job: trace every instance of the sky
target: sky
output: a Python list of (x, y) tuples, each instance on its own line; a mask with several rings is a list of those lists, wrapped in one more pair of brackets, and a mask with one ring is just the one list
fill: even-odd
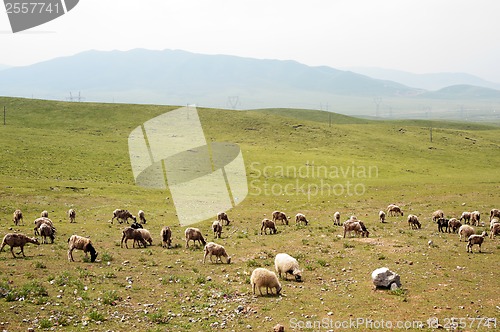
[(223, 54), (262, 59), (294, 60), (310, 66), (323, 65), (339, 69), (354, 67), (376, 67), (400, 70), (414, 73), (465, 72), (493, 82), (500, 83), (500, 39), (498, 35), (500, 28), (500, 1), (496, 0), (135, 0), (80, 0), (76, 7), (61, 17), (23, 32), (12, 33), (6, 10), (0, 10), (0, 65), (22, 66), (62, 56), (70, 56), (86, 50), (128, 50), (138, 48), (155, 50), (176, 49), (205, 54)]

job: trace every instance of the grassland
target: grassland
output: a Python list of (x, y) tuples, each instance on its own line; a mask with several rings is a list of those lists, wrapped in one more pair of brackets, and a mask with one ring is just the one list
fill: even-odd
[[(0, 254), (0, 324), (5, 330), (16, 331), (34, 327), (69, 331), (85, 327), (91, 330), (202, 331), (218, 329), (268, 331), (277, 323), (283, 324), (287, 331), (297, 329), (307, 322), (321, 322), (320, 331), (334, 330), (334, 323), (362, 319), (372, 322), (359, 329), (390, 330), (382, 321), (422, 321), (427, 332), (427, 319), (437, 317), (443, 326), (450, 325), (451, 317), (462, 318), (463, 330), (490, 331), (482, 319), (498, 317), (498, 262), (500, 239), (486, 240), (481, 254), (467, 254), (457, 235), (438, 233), (429, 216), (439, 207), (451, 218), (466, 210), (480, 210), (486, 222), (491, 208), (500, 206), (500, 127), (462, 123), (408, 121), (388, 122), (363, 120), (313, 111), (293, 110), (232, 111), (215, 109), (198, 109), (207, 141), (235, 142), (241, 147), (247, 170), (249, 194), (243, 202), (227, 213), (234, 222), (224, 230), (221, 242), (233, 257), (232, 264), (202, 264), (202, 248), (184, 249), (183, 229), (178, 224), (169, 191), (143, 189), (134, 184), (128, 153), (127, 139), (131, 130), (153, 117), (176, 108), (172, 106), (72, 103), (9, 98), (0, 98), (0, 107), (7, 106), (7, 124), (0, 127), (0, 236), (13, 231), (32, 234), (32, 222), (45, 209), (57, 227), (56, 243), (25, 247), (26, 258), (13, 259), (8, 249)], [(273, 257), (280, 252), (286, 252), (298, 259), (304, 271), (304, 283), (282, 280), (283, 296), (253, 297), (249, 283), (250, 272), (259, 265), (273, 270)], [(155, 245), (144, 249), (120, 249), (122, 225), (108, 223), (115, 208), (146, 211)], [(278, 235), (259, 235), (260, 221), (278, 209), (292, 216), (299, 212), (306, 214), (311, 222), (309, 226), (278, 226)], [(76, 263), (67, 262), (67, 239), (72, 233), (91, 237), (99, 252), (98, 263), (86, 263), (81, 252), (74, 252)], [(342, 228), (333, 225), (331, 215), (340, 210), (343, 220), (353, 213), (366, 223), (371, 233), (369, 239), (341, 238)], [(403, 289), (395, 292), (373, 289), (370, 276), (374, 268), (386, 266), (401, 275)], [(391, 217), (384, 225), (377, 221), (378, 211), (395, 202), (407, 213), (417, 214), (423, 224), (421, 230), (410, 230), (404, 217)], [(174, 248), (163, 249), (157, 235), (164, 224), (172, 227)], [(11, 220), (16, 207), (24, 211), (25, 225), (16, 227)], [(213, 241), (209, 219), (196, 225)], [(69, 224), (65, 213), (71, 207), (77, 211), (77, 224)]]

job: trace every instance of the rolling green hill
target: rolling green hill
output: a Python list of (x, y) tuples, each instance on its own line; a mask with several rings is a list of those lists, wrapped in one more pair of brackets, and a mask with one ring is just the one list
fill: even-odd
[[(7, 246), (0, 254), (0, 309), (5, 329), (16, 331), (40, 327), (70, 330), (86, 326), (92, 330), (201, 331), (213, 329), (269, 331), (279, 322), (289, 331), (318, 321), (328, 325), (360, 318), (366, 323), (420, 321), (428, 331), (427, 319), (437, 317), (442, 325), (450, 324), (450, 317), (462, 317), (470, 330), (490, 331), (484, 324), (498, 315), (498, 298), (493, 290), (499, 281), (492, 267), (500, 254), (499, 239), (486, 239), (481, 254), (467, 254), (457, 235), (440, 233), (429, 218), (434, 210), (443, 209), (448, 217), (459, 217), (462, 211), (479, 210), (487, 226), (476, 227), (477, 233), (487, 228), (490, 208), (499, 208), (500, 127), (467, 123), (404, 121), (374, 121), (315, 111), (279, 109), (240, 111), (199, 108), (198, 113), (208, 142), (236, 142), (241, 148), (247, 172), (249, 194), (243, 202), (227, 212), (233, 222), (223, 230), (221, 242), (232, 257), (232, 264), (202, 264), (202, 248), (184, 248), (184, 227), (179, 226), (169, 190), (146, 189), (135, 185), (128, 153), (128, 136), (132, 130), (151, 118), (177, 108), (169, 106), (61, 102), (0, 97), (0, 109), (6, 105), (6, 125), (0, 125), (0, 236), (10, 232), (33, 234), (33, 221), (45, 209), (57, 228), (55, 244), (26, 245), (26, 258), (13, 259)], [(283, 296), (253, 297), (249, 283), (250, 274), (255, 267), (274, 269), (274, 255), (284, 251), (298, 259), (303, 271), (304, 283), (281, 279)], [(147, 225), (153, 236), (153, 246), (137, 249), (119, 247), (124, 224), (108, 223), (115, 208), (146, 211)], [(100, 254), (96, 263), (84, 262), (82, 251), (74, 252), (76, 263), (67, 262), (67, 239), (72, 233), (90, 237)], [(344, 221), (352, 214), (364, 221), (370, 231), (370, 238), (342, 238), (342, 227), (332, 225), (332, 214), (339, 210)], [(403, 288), (397, 291), (373, 290), (370, 273), (383, 265), (401, 274)], [(260, 221), (279, 209), (292, 218), (289, 226), (278, 224), (278, 234), (260, 236)], [(386, 223), (378, 222), (378, 213), (390, 203), (399, 204), (405, 213), (405, 217), (389, 217)], [(160, 246), (159, 231), (165, 224), (172, 228), (174, 248), (166, 249)], [(210, 219), (196, 224), (209, 241), (214, 241)], [(405, 218), (410, 213), (419, 216), (423, 229), (410, 230)], [(11, 213), (18, 208), (23, 211), (25, 225), (14, 226)], [(293, 217), (298, 212), (304, 213), (311, 223), (307, 226), (296, 226)], [(69, 224), (65, 214), (70, 207), (77, 211), (76, 224)]]

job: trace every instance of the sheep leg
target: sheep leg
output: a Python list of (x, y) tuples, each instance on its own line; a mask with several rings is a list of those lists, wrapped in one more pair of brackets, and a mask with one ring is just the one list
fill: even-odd
[(15, 253), (14, 255), (13, 247), (10, 248), (10, 249), (13, 257), (16, 258)]
[(74, 260), (72, 254), (73, 248), (69, 250), (68, 251), (68, 260), (73, 262)]
[(21, 250), (20, 253), (22, 253), (23, 257), (26, 257), (24, 253), (24, 246), (20, 246)]

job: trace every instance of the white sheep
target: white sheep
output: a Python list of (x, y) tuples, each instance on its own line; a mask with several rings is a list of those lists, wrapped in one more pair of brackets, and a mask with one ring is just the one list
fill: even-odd
[(76, 211), (72, 208), (68, 210), (68, 215), (69, 221), (70, 223), (74, 223), (76, 218)]
[(420, 229), (421, 227), (421, 225), (419, 221), (417, 216), (412, 214), (410, 214), (409, 216), (408, 214), (408, 219), (407, 219), (409, 227), (412, 229)]
[(74, 261), (72, 253), (74, 249), (83, 250), (85, 257), (88, 257), (88, 253), (90, 252), (91, 258), (91, 262), (95, 262), (96, 259), (98, 255), (90, 239), (80, 236), (76, 235), (72, 235), (68, 240), (68, 260), (70, 261)]
[(57, 232), (56, 231), (56, 229), (54, 226), (52, 221), (48, 218), (44, 217), (40, 217), (40, 218), (35, 219), (34, 224), (35, 224), (34, 231), (35, 235), (40, 235), (39, 230), (42, 224), (44, 224), (49, 225), (52, 229), (53, 233)]
[(469, 248), (471, 253), (473, 252), (472, 249), (473, 245), (476, 244), (479, 246), (479, 252), (481, 252), (481, 246), (484, 241), (484, 240), (487, 235), (486, 231), (483, 231), (481, 235), (473, 234), (469, 236), (467, 246), (466, 244), (467, 252), (469, 252)]
[(301, 213), (297, 213), (295, 217), (295, 221), (297, 225), (298, 224), (300, 223), (300, 224), (304, 223), (307, 227), (308, 223), (308, 220), (307, 220), (305, 215)]
[[(141, 233), (144, 240), (150, 244), (148, 245), (152, 245), (153, 240), (150, 232), (149, 231), (149, 230), (142, 228), (136, 229)], [(140, 246), (139, 242), (141, 241), (139, 240), (134, 239), (134, 242), (137, 242), (138, 246)]]
[(380, 210), (379, 213), (379, 218), (380, 222), (384, 223), (386, 218), (386, 213), (382, 210)]
[(387, 215), (392, 216), (397, 216), (399, 215), (404, 216), (404, 215), (400, 207), (394, 204), (389, 204), (387, 208)]
[(45, 238), (49, 237), (51, 239), (51, 243), (55, 243), (54, 242), (55, 235), (53, 227), (45, 223), (44, 223), (40, 225), (39, 232), (40, 236), (44, 237), (43, 238), (43, 242), (41, 243), (48, 243), (47, 239)]
[(286, 280), (287, 278), (287, 274), (291, 274), (295, 279), (297, 281), (302, 281), (302, 272), (299, 267), (298, 261), (293, 257), (285, 253), (278, 253), (275, 258), (275, 269), (281, 279), (283, 273)]
[(124, 229), (122, 233), (123, 235), (121, 241), (121, 248), (123, 247), (123, 243), (125, 240), (125, 245), (128, 250), (127, 241), (130, 239), (134, 240), (133, 241), (133, 248), (135, 248), (135, 242), (137, 241), (141, 243), (145, 247), (147, 247), (147, 244), (143, 237), (142, 233), (137, 229), (136, 229), (129, 227)]
[(495, 217), (496, 218), (491, 219), (490, 222), (490, 231), (494, 226), (495, 224), (500, 223), (500, 220), (499, 219)]
[(23, 257), (26, 257), (24, 253), (24, 246), (28, 243), (32, 243), (37, 245), (41, 245), (36, 237), (31, 238), (21, 233), (9, 233), (4, 236), (0, 249), (0, 253), (3, 249), (5, 245), (9, 245), (11, 248), (11, 252), (13, 257), (16, 258), (14, 254), (13, 249), (15, 247), (20, 247), (21, 249), (20, 253), (22, 253)]
[(47, 210), (43, 210), (45, 211), (42, 211), (40, 217), (47, 218), (48, 218), (48, 214), (49, 215)]
[(465, 211), (464, 211), (461, 216), (459, 220), (460, 222), (464, 221), (464, 224), (470, 224), (471, 216), (471, 212)]
[(143, 210), (139, 210), (138, 212), (138, 216), (141, 223), (144, 224), (146, 223), (145, 212)]
[(340, 219), (341, 221), (341, 217), (340, 212), (336, 211), (338, 212), (335, 212), (333, 216), (334, 224), (335, 225), (336, 225), (340, 226), (341, 224)]
[(17, 209), (16, 209), (13, 214), (13, 219), (14, 223), (16, 226), (22, 222), (24, 226), (24, 224), (23, 215), (21, 210)]
[(214, 235), (215, 238), (219, 238), (221, 237), (222, 229), (222, 224), (217, 220), (215, 220), (212, 224), (212, 228)]
[(459, 237), (459, 241), (463, 240), (462, 239), (462, 235), (464, 238), (466, 242), (468, 238), (468, 237), (473, 234), (475, 233), (475, 232), (474, 228), (468, 225), (461, 225), (458, 231)]
[(445, 218), (444, 212), (441, 210), (436, 210), (436, 211), (432, 213), (432, 221), (435, 222), (439, 219), (444, 218)]
[(202, 246), (206, 246), (206, 241), (205, 241), (201, 232), (198, 228), (188, 227), (185, 231), (186, 248), (189, 248), (189, 241), (193, 240), (193, 245), (196, 245), (196, 241), (200, 242)]
[(472, 212), (471, 213), (471, 225), (479, 226), (480, 224), (480, 212), (478, 211), (474, 211)]
[(269, 290), (275, 288), (276, 292), (276, 296), (280, 294), (282, 288), (278, 278), (275, 273), (271, 271), (264, 268), (256, 268), (252, 273), (250, 278), (250, 282), (252, 287), (253, 293), (255, 296), (255, 290), (257, 286), (261, 295), (263, 295), (261, 289), (262, 287), (266, 287), (266, 293), (269, 294)]
[(272, 214), (272, 221), (276, 222), (280, 220), (282, 221), (282, 224), (284, 224), (288, 225), (289, 223), (288, 217), (287, 217), (285, 213), (278, 211), (274, 211)]
[(270, 229), (270, 234), (276, 234), (277, 232), (276, 225), (275, 221), (270, 220), (266, 218), (265, 217), (262, 221), (261, 232), (261, 236), (263, 232), (267, 235), (267, 229)]
[(217, 220), (221, 222), (222, 225), (224, 225), (224, 221), (226, 222), (226, 226), (228, 226), (230, 222), (230, 221), (226, 213), (224, 212), (219, 212), (217, 215)]
[(219, 260), (222, 264), (222, 261), (221, 257), (225, 257), (227, 265), (231, 263), (231, 258), (227, 253), (225, 249), (222, 245), (217, 244), (213, 242), (209, 242), (205, 245), (204, 250), (204, 254), (203, 263), (204, 265), (207, 256), (210, 255), (209, 257), (211, 262), (213, 262), (212, 260), (212, 256), (215, 255), (216, 257), (216, 264)]
[(160, 236), (162, 239), (162, 247), (165, 248), (165, 247), (170, 248), (171, 246), (171, 237), (172, 233), (170, 228), (168, 226), (164, 226), (161, 231)]

